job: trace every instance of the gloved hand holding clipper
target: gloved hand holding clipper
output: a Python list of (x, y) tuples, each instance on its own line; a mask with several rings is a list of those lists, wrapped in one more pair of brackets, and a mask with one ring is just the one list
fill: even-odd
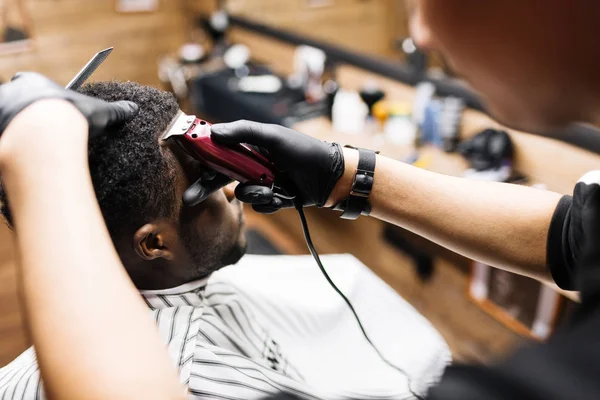
[[(346, 186), (346, 196), (349, 192), (354, 171), (351, 164), (356, 164), (358, 156), (354, 150), (342, 148), (339, 144), (324, 142), (288, 128), (271, 124), (263, 124), (242, 120), (230, 123), (212, 125), (212, 137), (215, 141), (228, 145), (242, 143), (258, 146), (268, 152), (268, 156), (280, 173), (284, 174), (284, 179), (278, 183), (287, 191), (299, 197), (303, 206), (332, 206), (342, 199), (332, 195), (341, 186)], [(264, 213), (271, 213), (280, 209), (294, 206), (294, 201), (274, 196), (273, 191), (267, 187), (249, 184), (240, 184), (236, 189), (236, 196), (242, 201), (253, 204), (255, 210)], [(293, 184), (286, 188), (286, 179)]]

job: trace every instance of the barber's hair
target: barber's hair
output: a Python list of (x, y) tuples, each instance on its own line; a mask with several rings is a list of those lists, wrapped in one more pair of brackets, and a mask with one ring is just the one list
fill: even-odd
[[(139, 112), (134, 119), (123, 125), (112, 128), (102, 135), (89, 141), (89, 165), (95, 193), (108, 228), (115, 243), (124, 235), (131, 235), (141, 226), (151, 220), (172, 217), (175, 207), (175, 192), (173, 172), (160, 150), (158, 137), (167, 127), (180, 108), (172, 94), (151, 87), (129, 82), (110, 81), (87, 84), (80, 89), (81, 93), (108, 101), (129, 100), (138, 104)], [(4, 188), (0, 184), (0, 211), (11, 227), (12, 217)]]

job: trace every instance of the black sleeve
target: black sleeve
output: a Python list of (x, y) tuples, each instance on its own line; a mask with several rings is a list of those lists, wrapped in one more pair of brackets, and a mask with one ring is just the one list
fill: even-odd
[(552, 276), (556, 284), (561, 288), (567, 290), (574, 290), (574, 262), (570, 245), (569, 236), (569, 230), (573, 200), (571, 196), (563, 196), (559, 202), (556, 208), (552, 218), (548, 234), (547, 245), (547, 265)]
[(582, 292), (582, 296), (600, 294), (600, 171), (592, 171), (583, 176), (576, 185), (572, 197), (564, 196), (560, 201), (555, 211), (549, 228), (547, 244), (547, 264), (553, 278), (559, 287), (568, 290), (577, 290)]
[(453, 366), (448, 368), (440, 384), (429, 391), (428, 400), (461, 400), (482, 399), (497, 400), (520, 399), (543, 400), (600, 399), (600, 170), (587, 173), (577, 184), (572, 197), (566, 196), (561, 199), (554, 213), (548, 235), (547, 264), (554, 279), (561, 288), (581, 291), (581, 302), (569, 326), (556, 333), (546, 344), (541, 344), (524, 349), (492, 368), (465, 366)]
[(492, 368), (477, 366), (453, 366), (448, 368), (439, 385), (431, 389), (427, 397), (428, 400), (507, 400), (518, 399), (541, 400), (583, 400), (600, 398), (600, 336), (600, 313), (597, 311), (585, 320), (577, 324), (567, 331), (558, 334), (546, 344), (541, 344), (521, 350), (504, 362)]

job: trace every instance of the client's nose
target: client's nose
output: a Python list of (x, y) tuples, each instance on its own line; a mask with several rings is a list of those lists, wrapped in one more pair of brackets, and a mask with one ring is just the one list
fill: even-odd
[(238, 183), (234, 181), (222, 188), (226, 197), (229, 202), (233, 201), (235, 198), (234, 190)]

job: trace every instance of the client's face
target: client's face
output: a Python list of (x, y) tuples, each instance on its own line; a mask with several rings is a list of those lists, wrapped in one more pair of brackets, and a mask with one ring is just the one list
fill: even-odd
[(176, 215), (175, 228), (179, 240), (174, 250), (175, 257), (184, 262), (176, 263), (184, 271), (178, 271), (181, 276), (193, 279), (205, 276), (222, 267), (237, 262), (245, 252), (246, 242), (244, 231), (244, 220), (242, 204), (234, 197), (234, 186), (230, 185), (213, 193), (205, 200), (196, 206), (190, 207), (184, 207), (181, 200), (184, 192), (194, 181), (200, 177), (202, 171), (199, 163), (184, 152), (171, 140), (166, 142), (160, 142), (163, 153), (169, 160), (175, 180)]

